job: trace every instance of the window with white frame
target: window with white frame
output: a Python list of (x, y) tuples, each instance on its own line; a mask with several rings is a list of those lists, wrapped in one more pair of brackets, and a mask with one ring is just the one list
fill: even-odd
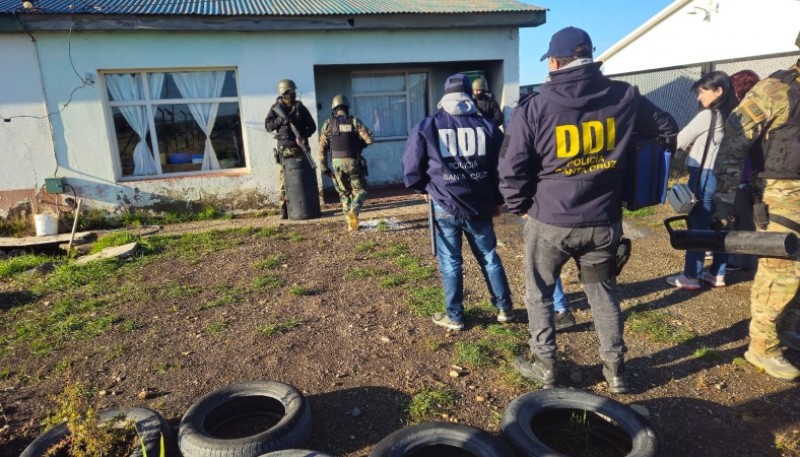
[(235, 69), (207, 70), (111, 72), (103, 72), (116, 140), (120, 177), (127, 178), (209, 171), (245, 167), (245, 161)]
[(406, 137), (414, 125), (426, 117), (428, 112), (428, 75), (424, 72), (397, 72), (393, 73), (355, 74), (352, 77), (352, 94), (354, 101), (353, 114), (360, 119), (371, 129), (376, 139), (401, 139)]

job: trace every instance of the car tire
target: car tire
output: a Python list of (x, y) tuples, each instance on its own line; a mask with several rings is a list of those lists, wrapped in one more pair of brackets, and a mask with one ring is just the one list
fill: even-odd
[(509, 447), (499, 439), (485, 431), (464, 425), (438, 422), (428, 422), (400, 429), (389, 435), (379, 442), (368, 456), (373, 457), (394, 457), (415, 456), (419, 457), (452, 454), (454, 449), (467, 451), (474, 455), (484, 457), (513, 457), (513, 453)]
[(296, 449), (290, 449), (288, 450), (282, 450), (266, 453), (258, 457), (334, 457), (329, 454), (316, 451)]
[[(130, 408), (115, 408), (98, 410), (98, 424), (108, 424), (116, 421), (118, 417), (123, 417), (122, 422), (133, 421), (139, 436), (143, 441), (148, 456), (160, 456), (161, 437), (164, 436), (165, 456), (173, 456), (177, 455), (174, 437), (165, 419), (158, 412), (145, 408), (138, 407)], [(69, 436), (70, 432), (65, 422), (48, 430), (31, 443), (22, 453), (19, 457), (41, 457), (47, 455), (51, 448)], [(129, 457), (142, 457), (142, 446), (136, 446)]]
[(579, 390), (559, 388), (529, 392), (512, 400), (504, 410), (501, 423), (502, 433), (508, 443), (522, 456), (551, 457), (562, 457), (563, 455), (544, 444), (534, 433), (534, 421), (543, 419), (548, 411), (563, 410), (567, 412), (577, 410), (591, 412), (599, 423), (607, 425), (599, 428), (596, 433), (604, 435), (599, 438), (606, 442), (624, 443), (631, 448), (625, 457), (660, 457), (664, 455), (660, 437), (649, 421), (629, 407), (612, 399)]
[[(301, 447), (310, 438), (311, 428), (311, 411), (306, 399), (293, 386), (271, 381), (255, 381), (229, 385), (207, 394), (199, 399), (187, 410), (180, 423), (178, 437), (178, 446), (185, 457), (255, 457), (271, 451)], [(217, 432), (231, 423), (248, 417), (257, 418), (268, 418), (276, 423), (263, 430), (259, 430), (248, 436), (228, 438), (219, 436)]]

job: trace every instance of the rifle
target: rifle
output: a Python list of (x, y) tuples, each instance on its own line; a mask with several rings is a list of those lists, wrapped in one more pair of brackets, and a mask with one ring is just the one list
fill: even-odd
[(278, 102), (272, 107), (272, 111), (287, 122), (295, 137), (297, 143), (306, 157), (313, 169), (316, 169), (316, 165), (311, 155), (311, 152), (306, 140), (301, 135), (297, 128), (288, 117)]
[[(778, 258), (800, 260), (800, 254), (798, 254), (798, 238), (793, 232), (766, 232), (715, 230), (702, 230), (692, 229), (688, 224), (688, 216), (682, 215), (665, 219), (664, 224), (670, 236), (670, 243), (675, 250), (694, 250), (755, 255), (761, 257)], [(684, 219), (688, 225), (688, 230), (676, 230), (672, 228), (671, 223)]]
[(436, 238), (435, 233), (435, 225), (434, 206), (433, 199), (428, 194), (428, 222), (430, 233), (431, 244), (433, 257), (437, 256)]

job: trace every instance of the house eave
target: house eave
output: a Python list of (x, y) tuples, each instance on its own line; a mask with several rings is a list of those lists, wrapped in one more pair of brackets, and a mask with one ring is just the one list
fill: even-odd
[(136, 31), (144, 30), (161, 31), (231, 31), (242, 32), (304, 30), (338, 30), (373, 29), (392, 30), (446, 28), (473, 28), (534, 27), (545, 23), (545, 11), (528, 11), (522, 12), (471, 13), (467, 14), (386, 14), (342, 16), (329, 15), (311, 16), (239, 16), (229, 17), (146, 15), (101, 15), (97, 14), (80, 16), (66, 15), (0, 15), (0, 32), (45, 31)]

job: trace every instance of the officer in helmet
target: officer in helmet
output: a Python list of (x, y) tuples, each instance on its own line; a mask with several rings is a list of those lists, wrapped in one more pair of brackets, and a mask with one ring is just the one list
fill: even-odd
[[(291, 79), (285, 79), (278, 82), (278, 90), (279, 96), (270, 108), (265, 120), (265, 127), (268, 132), (276, 132), (274, 137), (277, 141), (277, 158), (282, 164), (283, 159), (303, 157), (302, 147), (308, 145), (308, 139), (316, 130), (316, 124), (309, 111), (301, 102), (296, 99), (296, 85)], [(281, 166), (280, 177), (280, 204), (281, 218), (286, 220), (287, 216), (284, 173)], [(283, 113), (285, 117), (278, 114)]]
[[(324, 122), (320, 135), (318, 157), (322, 172), (328, 176), (333, 182), (340, 199), (348, 227), (348, 231), (357, 231), (359, 226), (358, 216), (367, 195), (366, 188), (366, 162), (361, 155), (362, 150), (373, 142), (372, 132), (357, 118), (349, 114), (350, 104), (346, 96), (339, 94), (333, 97), (331, 105), (332, 116)], [(327, 164), (330, 155), (332, 167)]]
[(488, 82), (482, 75), (472, 82), (473, 98), (479, 112), (482, 116), (491, 120), (499, 127), (503, 127), (504, 123), (504, 115), (497, 101), (493, 99), (492, 95), (488, 90)]

